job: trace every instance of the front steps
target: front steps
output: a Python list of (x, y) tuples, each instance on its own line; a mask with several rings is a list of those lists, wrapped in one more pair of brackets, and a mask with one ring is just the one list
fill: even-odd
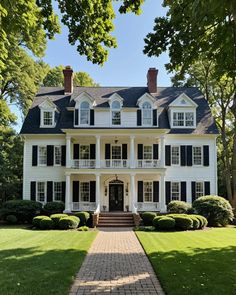
[(112, 212), (103, 212), (99, 214), (98, 227), (134, 227), (134, 222), (133, 215), (132, 213), (118, 212), (120, 213)]

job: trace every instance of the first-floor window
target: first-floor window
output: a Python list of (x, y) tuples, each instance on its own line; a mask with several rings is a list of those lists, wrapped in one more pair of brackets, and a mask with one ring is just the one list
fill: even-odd
[(62, 183), (60, 182), (54, 182), (54, 201), (61, 201), (62, 199)]
[(204, 196), (204, 183), (202, 182), (196, 182), (196, 198), (200, 198), (198, 197)]
[(180, 183), (178, 182), (171, 182), (171, 199), (174, 200), (180, 200)]
[(89, 202), (89, 197), (90, 191), (89, 186), (89, 182), (81, 182), (80, 185), (80, 201), (83, 202)]
[(144, 195), (144, 202), (152, 202), (153, 192), (153, 183), (150, 181), (145, 182), (143, 183)]
[(179, 165), (180, 161), (180, 147), (178, 146), (172, 146), (171, 149), (171, 161), (172, 165)]
[(55, 146), (54, 149), (54, 164), (57, 165), (61, 165), (61, 146)]
[(37, 182), (37, 201), (41, 202), (45, 202), (46, 198), (46, 183), (44, 182)]
[(193, 165), (202, 165), (202, 147), (198, 146), (193, 146)]
[(47, 163), (47, 153), (46, 146), (39, 146), (39, 148), (38, 161), (39, 165), (46, 165)]

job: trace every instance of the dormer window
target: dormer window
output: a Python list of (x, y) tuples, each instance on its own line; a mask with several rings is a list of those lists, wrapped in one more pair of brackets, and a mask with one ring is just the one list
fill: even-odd
[(173, 126), (176, 127), (194, 127), (194, 112), (189, 112), (189, 111), (187, 112), (173, 112)]
[(119, 101), (113, 101), (111, 105), (112, 111), (111, 109), (112, 121), (112, 125), (121, 125), (121, 106)]
[(55, 112), (51, 111), (43, 111), (43, 124), (46, 128), (46, 126), (51, 126), (49, 127), (53, 126), (54, 122), (53, 124), (53, 116), (54, 114), (53, 113)]
[(90, 108), (90, 106), (88, 102), (85, 101), (81, 103), (80, 108), (80, 125), (89, 125)]
[(59, 111), (57, 108), (57, 107), (51, 100), (47, 99), (46, 99), (39, 105), (40, 113), (40, 127), (43, 128), (51, 128), (55, 127), (57, 118), (56, 113), (59, 113)]
[(152, 125), (152, 107), (150, 103), (149, 102), (145, 102), (144, 104), (143, 102), (142, 109), (142, 125), (147, 126), (148, 124), (148, 126)]

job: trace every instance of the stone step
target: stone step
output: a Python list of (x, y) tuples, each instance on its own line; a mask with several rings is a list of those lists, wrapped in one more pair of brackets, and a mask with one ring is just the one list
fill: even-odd
[(96, 227), (132, 227), (135, 225), (133, 224), (121, 223), (117, 224), (119, 223), (98, 223), (98, 226)]
[(99, 217), (133, 217), (133, 214), (127, 213), (101, 213), (100, 212)]
[(113, 219), (118, 220), (133, 220), (133, 216), (131, 216), (125, 217), (127, 216), (123, 217), (118, 217), (104, 216), (99, 216), (99, 219), (109, 220)]

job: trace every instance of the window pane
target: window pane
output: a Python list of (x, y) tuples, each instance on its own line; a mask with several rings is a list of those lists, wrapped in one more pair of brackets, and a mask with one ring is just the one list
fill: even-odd
[(54, 159), (55, 165), (61, 165), (61, 146), (55, 146), (54, 151)]
[(152, 125), (152, 112), (151, 105), (147, 102), (145, 102), (142, 106), (142, 115), (143, 125)]
[(172, 146), (171, 149), (171, 161), (173, 165), (179, 165), (180, 159), (180, 150), (179, 146)]
[(144, 146), (143, 149), (143, 156), (144, 160), (151, 160), (153, 158), (152, 147), (153, 146)]
[(120, 125), (121, 123), (121, 115), (120, 111), (112, 111), (112, 125)]
[(180, 198), (180, 186), (179, 182), (172, 182), (171, 185), (171, 199), (174, 200), (179, 200)]
[(82, 102), (80, 107), (82, 108), (80, 109), (89, 109), (89, 103), (87, 102)]
[(47, 163), (47, 154), (46, 147), (39, 146), (39, 165), (46, 165)]
[(89, 124), (89, 110), (81, 109), (80, 112), (80, 124)]
[(152, 196), (153, 194), (152, 189), (153, 187), (152, 182), (145, 182), (143, 183), (144, 187), (144, 202), (152, 202)]
[(185, 125), (188, 126), (193, 126), (194, 124), (194, 116), (193, 112), (189, 112), (185, 113)]
[(121, 159), (122, 158), (121, 155), (121, 146), (112, 146), (112, 159)]
[(193, 147), (193, 164), (196, 165), (202, 165), (202, 148), (200, 147)]
[(120, 109), (120, 103), (118, 101), (114, 101), (112, 104), (112, 109)]
[(83, 202), (89, 202), (89, 192), (90, 194), (89, 186), (89, 182), (81, 182), (80, 185), (80, 195), (81, 199), (79, 199)]
[(51, 111), (44, 111), (43, 114), (43, 124), (46, 126), (51, 126), (53, 123), (53, 112)]
[(37, 182), (37, 200), (40, 202), (44, 202), (45, 200), (45, 182)]
[(184, 126), (184, 113), (182, 112), (174, 112), (173, 115), (173, 126)]
[(60, 182), (54, 182), (54, 201), (61, 201), (62, 199), (62, 183)]
[(89, 145), (80, 145), (80, 159), (89, 159), (90, 157), (89, 149)]
[(203, 182), (196, 182), (196, 198), (198, 198), (204, 195), (204, 189)]

